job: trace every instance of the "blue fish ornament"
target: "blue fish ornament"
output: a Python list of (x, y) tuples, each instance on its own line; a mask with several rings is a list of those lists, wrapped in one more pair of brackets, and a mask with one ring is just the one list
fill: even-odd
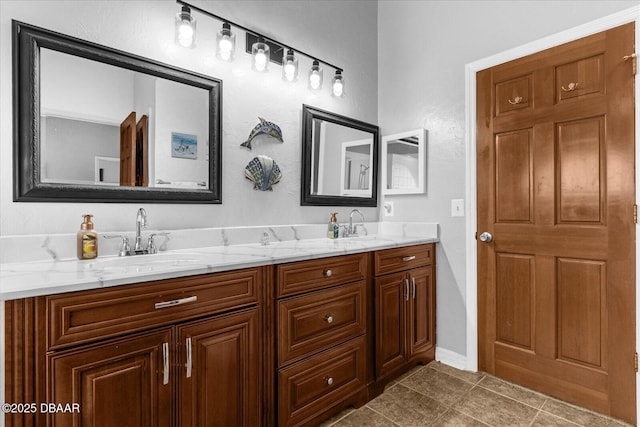
[(247, 140), (240, 145), (251, 150), (252, 148), (251, 144), (253, 139), (259, 135), (268, 135), (276, 139), (281, 142), (284, 142), (282, 136), (282, 132), (279, 126), (260, 117), (258, 117), (260, 121), (253, 129), (250, 134)]

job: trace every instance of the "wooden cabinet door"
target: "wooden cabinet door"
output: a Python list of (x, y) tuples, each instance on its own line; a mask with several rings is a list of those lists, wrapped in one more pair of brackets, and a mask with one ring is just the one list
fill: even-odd
[(432, 266), (412, 270), (408, 272), (408, 278), (410, 282), (410, 295), (407, 308), (408, 309), (407, 318), (407, 336), (408, 354), (409, 360), (435, 356), (435, 290), (433, 285)]
[(172, 329), (166, 329), (159, 331), (62, 352), (47, 357), (49, 370), (48, 393), (48, 402), (59, 404), (79, 404), (79, 411), (50, 414), (50, 425), (63, 427), (72, 426), (108, 427), (112, 426), (125, 427), (154, 426), (161, 427), (173, 425), (172, 393), (173, 375), (169, 370), (172, 365), (170, 346), (172, 341)]
[(406, 360), (406, 352), (405, 339), (407, 283), (405, 273), (397, 273), (375, 278), (376, 352), (376, 374), (379, 379), (389, 372), (403, 365)]
[(260, 382), (259, 309), (251, 309), (239, 313), (219, 316), (179, 326), (177, 331), (178, 375), (177, 402), (179, 406), (178, 425), (185, 427), (190, 426), (251, 427), (260, 425)]

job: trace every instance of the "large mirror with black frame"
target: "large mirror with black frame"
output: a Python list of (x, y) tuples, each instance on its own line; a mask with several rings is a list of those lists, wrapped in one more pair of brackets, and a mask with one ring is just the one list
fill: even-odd
[(205, 203), (221, 203), (221, 81), (216, 79), (117, 50), (19, 22), (13, 20), (14, 142), (14, 201)]
[(302, 176), (301, 205), (344, 206), (357, 206), (372, 207), (377, 206), (377, 187), (379, 130), (378, 126), (305, 105), (303, 105), (302, 140)]

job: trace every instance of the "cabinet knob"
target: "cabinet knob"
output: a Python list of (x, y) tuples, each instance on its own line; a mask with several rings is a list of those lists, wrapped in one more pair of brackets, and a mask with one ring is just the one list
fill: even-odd
[(329, 269), (324, 271), (324, 275), (327, 277), (331, 277), (332, 275), (332, 270)]
[(326, 380), (327, 385), (331, 386), (334, 382), (334, 379), (331, 377), (327, 377)]
[(330, 324), (333, 323), (334, 319), (333, 316), (329, 315), (325, 317), (325, 321)]

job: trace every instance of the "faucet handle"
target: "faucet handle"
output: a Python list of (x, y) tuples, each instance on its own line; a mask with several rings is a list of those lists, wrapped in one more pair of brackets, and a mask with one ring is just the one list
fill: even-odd
[(166, 238), (165, 239), (162, 244), (161, 247), (165, 245), (169, 240), (169, 232), (161, 232), (157, 233), (153, 233), (149, 235), (147, 245), (147, 252), (150, 254), (155, 254), (158, 252), (158, 248), (156, 246), (154, 238), (157, 236), (161, 236)]
[(107, 239), (120, 238), (122, 239), (122, 244), (120, 249), (118, 253), (118, 256), (128, 256), (131, 251), (130, 245), (127, 237), (123, 234), (119, 235), (103, 235), (103, 237)]

